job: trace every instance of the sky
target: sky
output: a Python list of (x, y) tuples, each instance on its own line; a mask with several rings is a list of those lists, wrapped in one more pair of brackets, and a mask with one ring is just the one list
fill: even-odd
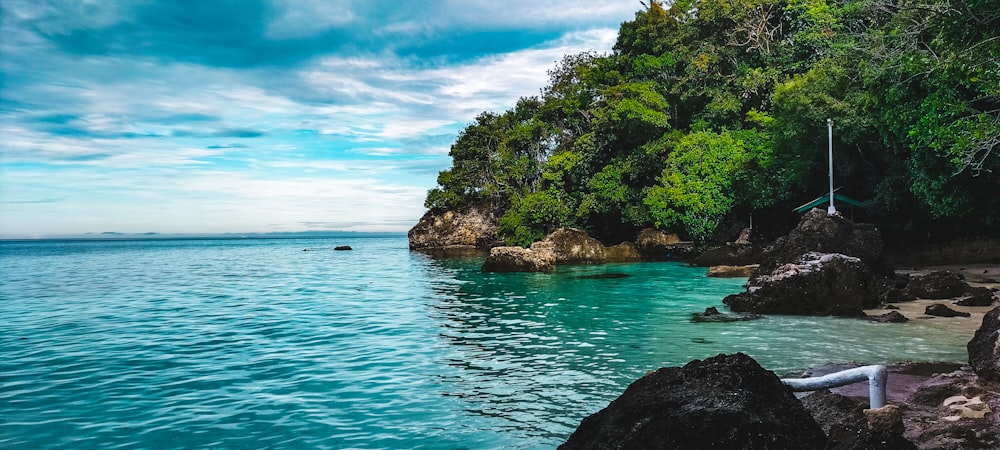
[(505, 112), (521, 97), (538, 95), (549, 79), (547, 73), (563, 56), (588, 51), (610, 53), (620, 24), (642, 7), (638, 0), (412, 0), (0, 0), (0, 238), (24, 238), (96, 233), (228, 233), (318, 231), (406, 231), (421, 218), (426, 191), (435, 186), (436, 174), (450, 166), (449, 147), (461, 130), (483, 111)]

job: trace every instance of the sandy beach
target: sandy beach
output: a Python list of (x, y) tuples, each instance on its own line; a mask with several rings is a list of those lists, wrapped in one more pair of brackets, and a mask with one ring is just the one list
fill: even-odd
[[(936, 327), (953, 330), (957, 334), (964, 335), (971, 339), (981, 324), (983, 316), (997, 305), (982, 307), (955, 306), (952, 299), (939, 300), (921, 299), (909, 302), (895, 303), (891, 305), (900, 308), (896, 310), (912, 321), (929, 321)], [(968, 284), (974, 287), (986, 287), (995, 291), (1000, 290), (1000, 264), (969, 264), (967, 265), (947, 265), (897, 268), (896, 272), (916, 276), (921, 276), (934, 271), (951, 271), (961, 273)], [(935, 303), (945, 304), (953, 310), (970, 313), (971, 317), (937, 317), (924, 314), (926, 307)], [(874, 316), (885, 314), (892, 309), (878, 308), (865, 310), (866, 314)]]

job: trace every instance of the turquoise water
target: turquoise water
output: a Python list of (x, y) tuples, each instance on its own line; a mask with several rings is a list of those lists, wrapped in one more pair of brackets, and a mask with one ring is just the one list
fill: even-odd
[[(481, 274), (478, 260), (437, 260), (408, 251), (406, 237), (352, 238), (331, 239), (276, 239), (0, 242), (0, 448), (551, 448), (566, 439), (582, 418), (606, 406), (630, 383), (652, 369), (727, 352), (745, 351), (767, 368), (784, 375), (830, 362), (964, 361), (967, 336), (956, 336), (919, 323), (877, 324), (848, 319), (773, 317), (751, 322), (692, 323), (689, 316), (741, 289), (742, 279), (707, 279), (703, 270), (673, 263), (656, 263), (561, 267), (553, 274)], [(332, 251), (335, 245), (352, 245), (353, 251)], [(626, 275), (618, 278), (584, 278), (603, 274)]]

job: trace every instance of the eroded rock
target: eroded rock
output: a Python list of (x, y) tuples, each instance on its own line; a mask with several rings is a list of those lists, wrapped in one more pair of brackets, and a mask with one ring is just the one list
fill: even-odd
[(948, 271), (935, 271), (922, 276), (911, 277), (906, 288), (906, 292), (918, 298), (927, 299), (947, 299), (959, 297), (972, 289), (964, 280), (964, 277), (959, 273)]
[(484, 272), (551, 272), (555, 258), (552, 252), (545, 249), (526, 249), (522, 247), (494, 247), (480, 269)]
[(447, 211), (439, 213), (428, 211), (408, 233), (409, 244), (410, 250), (429, 250), (443, 248), (456, 249), (460, 248), (484, 250), (502, 244), (497, 234), (498, 218), (490, 212), (474, 208), (463, 211)]

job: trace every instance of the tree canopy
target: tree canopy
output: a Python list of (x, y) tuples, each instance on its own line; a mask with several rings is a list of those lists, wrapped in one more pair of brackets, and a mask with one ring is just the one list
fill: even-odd
[(525, 97), (503, 113), (484, 112), (462, 131), (451, 149), (452, 167), (440, 173), (437, 187), (428, 193), (426, 206), (433, 210), (486, 206), (501, 214), (501, 233), (510, 244), (526, 244), (559, 226), (577, 226), (608, 242), (632, 237), (639, 228), (654, 227), (675, 231), (699, 241), (711, 240), (748, 213), (779, 215), (825, 191), (827, 180), (827, 118), (835, 122), (836, 181), (855, 197), (865, 199), (869, 219), (887, 228), (916, 235), (934, 230), (969, 233), (989, 232), (1000, 225), (1000, 38), (1000, 0), (679, 0), (666, 4), (654, 1), (622, 25), (612, 54), (569, 54), (549, 72), (550, 82), (539, 97)]

